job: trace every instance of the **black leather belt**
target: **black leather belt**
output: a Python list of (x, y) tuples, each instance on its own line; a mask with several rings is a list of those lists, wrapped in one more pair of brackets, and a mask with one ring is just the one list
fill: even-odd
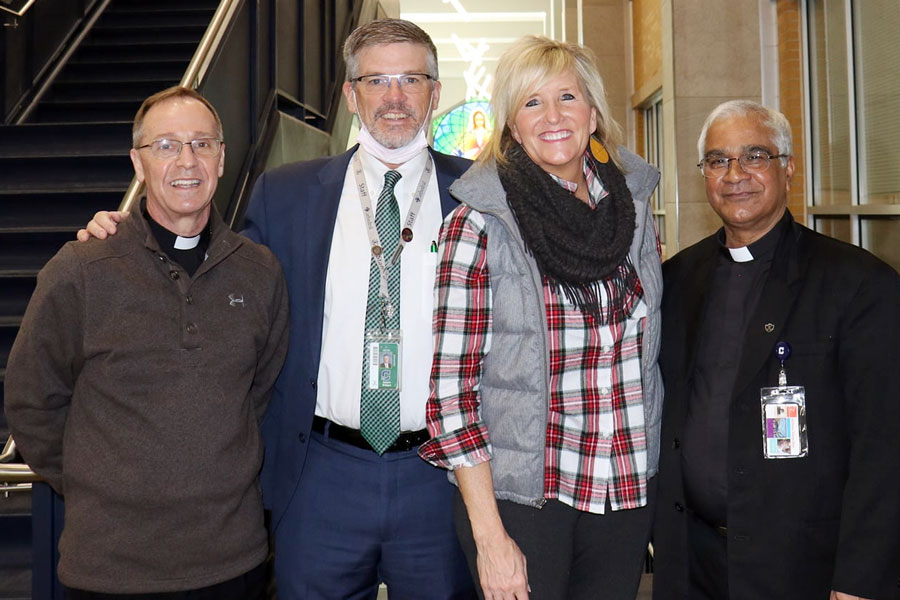
[[(329, 438), (366, 450), (374, 451), (364, 437), (359, 429), (353, 429), (342, 426), (320, 416), (314, 416), (312, 430)], [(402, 432), (394, 443), (385, 452), (395, 452), (412, 450), (431, 438), (426, 428), (416, 431)]]

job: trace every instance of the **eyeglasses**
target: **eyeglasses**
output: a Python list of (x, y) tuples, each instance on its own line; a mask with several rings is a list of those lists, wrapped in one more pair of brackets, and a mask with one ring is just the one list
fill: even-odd
[(385, 93), (390, 87), (391, 80), (396, 79), (399, 86), (405, 93), (412, 94), (424, 93), (429, 87), (428, 83), (434, 78), (431, 75), (423, 73), (409, 73), (407, 74), (377, 74), (365, 75), (351, 79), (350, 81), (357, 84), (357, 88), (364, 94), (372, 94)]
[(756, 173), (766, 171), (769, 167), (772, 159), (788, 158), (790, 155), (785, 154), (771, 155), (763, 151), (755, 151), (740, 155), (739, 157), (729, 157), (719, 156), (707, 157), (697, 164), (705, 178), (716, 178), (724, 176), (729, 170), (731, 161), (737, 161), (743, 171), (747, 173)]
[(177, 140), (163, 138), (135, 148), (139, 150), (149, 148), (152, 155), (158, 159), (171, 159), (179, 156), (183, 146), (189, 144), (195, 156), (210, 158), (218, 155), (223, 144), (223, 140), (214, 138), (201, 138), (192, 140), (188, 142), (184, 142)]

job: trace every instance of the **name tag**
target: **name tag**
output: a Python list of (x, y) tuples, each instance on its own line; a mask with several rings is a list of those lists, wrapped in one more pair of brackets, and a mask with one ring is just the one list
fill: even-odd
[(780, 386), (761, 388), (762, 431), (763, 451), (765, 459), (784, 459), (806, 457), (808, 450), (806, 415), (805, 390), (803, 386)]
[(400, 330), (371, 330), (366, 332), (365, 338), (367, 351), (364, 376), (368, 389), (375, 390), (382, 390), (401, 391), (401, 370), (402, 336)]

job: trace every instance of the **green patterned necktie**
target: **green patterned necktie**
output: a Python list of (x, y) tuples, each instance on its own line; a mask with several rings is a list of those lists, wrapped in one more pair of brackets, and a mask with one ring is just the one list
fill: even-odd
[[(368, 348), (364, 347), (362, 387), (360, 410), (360, 424), (362, 435), (378, 454), (382, 454), (394, 443), (400, 432), (400, 415), (399, 392), (392, 390), (369, 390), (367, 369), (379, 369), (377, 364), (366, 364), (370, 358)], [(366, 330), (379, 329), (400, 330), (400, 261), (393, 265), (388, 264), (388, 290), (393, 308), (393, 313), (389, 317), (383, 313), (383, 302), (379, 295), (380, 274), (374, 258), (371, 258), (369, 287), (365, 325)], [(375, 221), (385, 260), (387, 264), (399, 244), (400, 230), (399, 208), (394, 192), (394, 187), (401, 177), (399, 172), (390, 170), (385, 173), (385, 183), (377, 204)]]

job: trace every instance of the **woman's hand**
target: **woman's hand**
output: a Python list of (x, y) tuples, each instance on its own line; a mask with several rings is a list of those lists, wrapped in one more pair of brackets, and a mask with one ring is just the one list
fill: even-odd
[(527, 580), (526, 558), (517, 545), (504, 531), (490, 539), (476, 541), (477, 557), (477, 565), (480, 583), (486, 600), (527, 600), (529, 596), (529, 590)]
[(490, 462), (485, 462), (475, 466), (457, 469), (455, 473), (466, 508), (476, 546), (478, 573), (485, 600), (528, 600), (529, 594), (525, 556), (515, 542), (508, 534), (500, 518), (494, 492)]

